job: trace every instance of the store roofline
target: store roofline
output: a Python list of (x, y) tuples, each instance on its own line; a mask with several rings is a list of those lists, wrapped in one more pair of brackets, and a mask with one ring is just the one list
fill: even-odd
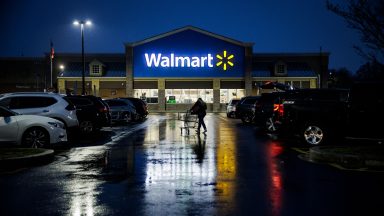
[(311, 56), (329, 56), (330, 54), (330, 52), (285, 52), (273, 52), (268, 53), (253, 53), (253, 57), (264, 57), (285, 56), (302, 56), (306, 57)]
[(205, 30), (190, 25), (180, 28), (164, 33), (139, 41), (130, 43), (125, 43), (125, 46), (131, 46), (133, 47), (147, 43), (163, 38), (167, 37), (174, 34), (184, 31), (189, 30), (195, 31), (206, 35), (215, 38), (231, 43), (237, 45), (247, 47), (251, 47), (255, 44), (253, 43), (242, 42), (225, 36), (224, 36), (214, 33)]

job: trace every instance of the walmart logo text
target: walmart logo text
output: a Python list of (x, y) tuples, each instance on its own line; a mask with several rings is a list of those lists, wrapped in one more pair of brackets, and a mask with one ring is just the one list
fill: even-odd
[(148, 67), (198, 67), (196, 68), (203, 67), (213, 67), (213, 58), (211, 54), (207, 54), (206, 56), (177, 56), (173, 53), (167, 56), (160, 53), (155, 54), (155, 53), (150, 54), (146, 53), (145, 52), (145, 57), (146, 63)]
[[(165, 55), (161, 53), (144, 53), (145, 60), (147, 67), (162, 67), (166, 68), (181, 67), (187, 67), (198, 68), (207, 67), (211, 68), (215, 66), (214, 62), (213, 64), (214, 59), (213, 55), (210, 53), (200, 56), (182, 56), (176, 55), (172, 53), (168, 55)], [(222, 55), (217, 54), (216, 57), (217, 62), (215, 67), (222, 67), (224, 71), (229, 67), (226, 66), (234, 67), (233, 61), (234, 59), (234, 55), (227, 55), (227, 51), (223, 51)]]

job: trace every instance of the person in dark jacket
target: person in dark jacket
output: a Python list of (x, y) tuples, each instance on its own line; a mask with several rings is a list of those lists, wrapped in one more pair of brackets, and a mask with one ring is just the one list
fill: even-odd
[(198, 99), (192, 107), (191, 109), (191, 113), (196, 114), (197, 114), (198, 118), (198, 128), (196, 132), (199, 133), (200, 131), (201, 126), (203, 126), (204, 130), (204, 133), (208, 132), (207, 131), (206, 124), (205, 126), (204, 118), (206, 114), (207, 105), (206, 104), (201, 98), (198, 98)]

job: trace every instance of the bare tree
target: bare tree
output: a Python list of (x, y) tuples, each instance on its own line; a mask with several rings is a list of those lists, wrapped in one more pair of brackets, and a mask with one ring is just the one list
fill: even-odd
[(350, 71), (349, 71), (345, 68), (342, 68), (338, 69), (331, 69), (329, 72), (328, 83), (328, 87), (331, 88), (350, 88), (354, 80), (354, 78)]
[(367, 47), (363, 48), (358, 46), (354, 46), (358, 53), (366, 58), (371, 61), (383, 61), (384, 57), (384, 0), (345, 0), (345, 5), (343, 6), (333, 3), (329, 0), (327, 0), (327, 9), (344, 18), (347, 22), (349, 27), (356, 30), (360, 33), (361, 40), (365, 45)]

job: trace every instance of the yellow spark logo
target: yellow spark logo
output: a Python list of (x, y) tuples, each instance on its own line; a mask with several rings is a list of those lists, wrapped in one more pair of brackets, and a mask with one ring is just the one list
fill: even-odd
[(225, 49), (222, 56), (218, 54), (216, 56), (218, 60), (217, 64), (215, 65), (218, 67), (222, 65), (223, 66), (223, 70), (226, 71), (227, 69), (227, 64), (232, 67), (234, 66), (233, 62), (232, 61), (234, 60), (230, 60), (234, 58), (234, 55), (232, 54), (228, 56), (227, 57), (227, 52)]

